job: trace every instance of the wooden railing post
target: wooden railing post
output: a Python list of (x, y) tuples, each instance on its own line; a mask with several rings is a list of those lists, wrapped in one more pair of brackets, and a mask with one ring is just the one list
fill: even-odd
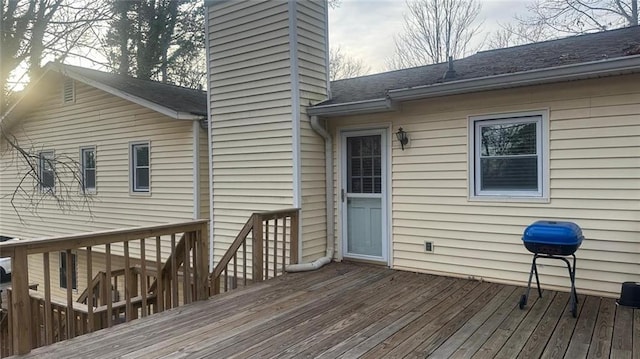
[(31, 327), (31, 310), (28, 280), (28, 260), (26, 247), (17, 247), (13, 250), (12, 259), (12, 288), (11, 295), (12, 325), (13, 353), (19, 355), (29, 353), (32, 348), (32, 337), (31, 332), (36, 329)]
[(263, 233), (263, 218), (259, 214), (255, 213), (253, 215), (253, 221), (252, 232), (253, 236), (252, 249), (252, 273), (253, 281), (256, 282), (263, 281), (264, 277), (263, 266), (263, 240), (264, 242)]
[[(197, 234), (198, 253), (199, 255), (200, 290), (199, 293), (198, 300), (206, 300), (208, 297), (208, 291), (207, 286), (208, 280), (208, 276), (210, 272), (209, 265), (209, 246), (208, 223), (203, 223), (200, 228)], [(213, 269), (211, 267), (211, 272)]]
[(300, 209), (293, 211), (291, 216), (290, 241), (290, 264), (298, 264), (299, 227), (299, 217)]

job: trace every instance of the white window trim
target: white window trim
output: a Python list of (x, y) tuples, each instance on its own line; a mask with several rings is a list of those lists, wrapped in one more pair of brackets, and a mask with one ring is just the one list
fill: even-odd
[[(128, 162), (129, 170), (129, 191), (130, 195), (143, 196), (151, 196), (151, 176), (152, 178), (151, 169), (151, 148), (150, 141), (133, 141), (129, 143), (129, 164)], [(149, 156), (149, 167), (148, 165), (149, 173), (149, 188), (146, 190), (137, 190), (134, 188), (135, 184), (135, 174), (134, 161), (135, 159), (133, 149), (134, 145), (147, 145), (149, 150), (148, 152)]]
[[(471, 201), (491, 201), (514, 202), (549, 202), (550, 196), (549, 145), (549, 109), (531, 111), (507, 113), (468, 116), (468, 199)], [(479, 156), (476, 156), (480, 146), (476, 129), (480, 121), (485, 121), (494, 123), (498, 123), (502, 122), (506, 123), (517, 122), (522, 118), (522, 122), (532, 122), (531, 117), (538, 117), (537, 136), (539, 140), (537, 141), (538, 163), (538, 191), (485, 191), (480, 194), (478, 177), (479, 173), (475, 170), (480, 168), (478, 167)]]
[(43, 154), (47, 153), (51, 153), (51, 160), (55, 159), (55, 150), (43, 150), (38, 153), (38, 177), (40, 180), (38, 184), (39, 191), (42, 193), (55, 193), (56, 187), (56, 170), (54, 165), (52, 163), (53, 173), (53, 187), (44, 187), (42, 182), (43, 174)]
[[(97, 146), (83, 146), (79, 148), (80, 160), (80, 165), (82, 180), (81, 187), (81, 193), (88, 194), (97, 194)], [(85, 164), (83, 155), (85, 150), (93, 150), (95, 159), (95, 169), (94, 167), (95, 175), (95, 187), (91, 188), (86, 188), (84, 183), (85, 175)]]

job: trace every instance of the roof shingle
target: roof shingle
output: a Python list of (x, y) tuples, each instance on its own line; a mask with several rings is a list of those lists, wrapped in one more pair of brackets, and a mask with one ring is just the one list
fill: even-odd
[[(555, 67), (640, 54), (640, 25), (626, 28), (553, 40), (506, 48), (479, 52), (473, 55), (453, 61), (456, 76), (452, 80), (462, 80)], [(440, 83), (448, 67), (447, 63), (436, 64), (335, 81), (331, 82), (331, 99), (318, 105), (339, 104), (384, 98), (389, 90), (409, 88)]]
[(207, 116), (207, 97), (205, 91), (172, 85), (150, 80), (145, 80), (123, 75), (116, 74), (70, 65), (59, 65), (58, 65), (86, 78), (151, 102), (178, 112), (188, 113), (198, 115)]

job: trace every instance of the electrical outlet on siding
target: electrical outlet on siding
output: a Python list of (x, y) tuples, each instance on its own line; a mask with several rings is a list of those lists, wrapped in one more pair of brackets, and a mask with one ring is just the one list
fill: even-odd
[(424, 251), (427, 253), (433, 253), (434, 251), (434, 246), (433, 242), (429, 241), (425, 241), (424, 244)]

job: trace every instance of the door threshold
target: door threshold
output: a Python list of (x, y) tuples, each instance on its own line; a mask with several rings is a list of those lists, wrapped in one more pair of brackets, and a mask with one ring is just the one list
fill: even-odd
[(389, 268), (391, 267), (386, 263), (387, 262), (364, 259), (354, 258), (346, 258), (344, 256), (341, 262), (345, 263), (360, 264), (367, 264), (377, 266), (383, 266)]

